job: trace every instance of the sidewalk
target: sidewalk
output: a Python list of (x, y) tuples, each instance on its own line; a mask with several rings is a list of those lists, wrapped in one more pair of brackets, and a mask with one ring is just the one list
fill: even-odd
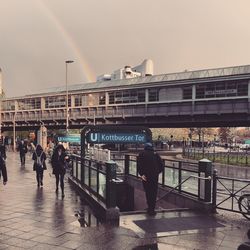
[[(144, 215), (127, 215), (121, 216), (120, 227), (115, 227), (99, 223), (85, 202), (80, 199), (80, 198), (69, 185), (65, 177), (65, 198), (62, 200), (60, 192), (57, 197), (55, 193), (55, 180), (51, 170), (50, 164), (47, 164), (48, 170), (44, 172), (44, 188), (37, 188), (35, 174), (32, 170), (32, 163), (30, 155), (27, 159), (25, 167), (20, 167), (19, 156), (17, 153), (7, 152), (8, 183), (5, 187), (0, 182), (0, 249), (54, 249), (79, 249), (116, 249), (120, 250), (134, 249), (138, 250), (149, 249), (229, 249), (236, 249), (239, 244), (247, 240), (245, 235), (250, 223), (240, 216), (224, 214), (213, 218), (204, 216), (200, 217), (204, 222), (214, 220), (211, 228), (204, 228), (196, 229), (195, 221), (197, 217), (189, 212), (174, 212), (160, 213), (154, 218), (149, 218)], [(174, 231), (171, 226), (178, 228), (178, 223), (189, 217), (190, 230), (180, 228)], [(79, 213), (87, 220), (80, 223), (87, 227), (81, 227), (77, 217), (75, 215)], [(151, 226), (159, 227), (160, 233), (155, 234)], [(218, 223), (225, 227), (212, 227)], [(148, 223), (151, 227), (151, 231), (147, 232), (148, 228)], [(194, 222), (190, 222), (192, 215), (195, 219)], [(164, 228), (162, 222), (166, 224), (166, 233)]]

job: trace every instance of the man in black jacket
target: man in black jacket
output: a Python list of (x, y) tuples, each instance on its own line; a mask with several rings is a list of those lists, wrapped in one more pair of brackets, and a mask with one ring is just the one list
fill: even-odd
[(3, 179), (3, 184), (6, 185), (7, 183), (7, 173), (5, 161), (6, 159), (6, 152), (5, 147), (6, 146), (2, 145), (2, 141), (0, 138), (0, 177), (2, 173)]
[(23, 140), (22, 140), (19, 145), (18, 148), (20, 155), (20, 157), (21, 165), (25, 165), (25, 156), (28, 150), (27, 147), (26, 142), (25, 144)]
[(138, 170), (139, 174), (141, 177), (146, 196), (147, 204), (148, 206), (147, 213), (152, 216), (156, 214), (155, 209), (156, 200), (158, 187), (158, 179), (159, 173), (163, 171), (164, 166), (162, 161), (159, 155), (155, 152), (154, 153), (153, 145), (150, 143), (146, 143), (145, 146), (144, 151), (139, 154), (137, 161)]

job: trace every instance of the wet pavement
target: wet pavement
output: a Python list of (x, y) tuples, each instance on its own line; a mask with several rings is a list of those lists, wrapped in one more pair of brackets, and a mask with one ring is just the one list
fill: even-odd
[(206, 216), (190, 211), (172, 211), (159, 213), (154, 217), (148, 217), (144, 214), (122, 215), (120, 221), (120, 227), (100, 223), (86, 203), (78, 196), (65, 179), (65, 195), (63, 199), (59, 191), (58, 197), (55, 192), (55, 180), (49, 164), (44, 177), (44, 185), (41, 189), (36, 186), (35, 174), (32, 170), (31, 156), (28, 155), (25, 167), (20, 166), (18, 153), (7, 152), (8, 183), (5, 187), (0, 182), (0, 249), (91, 249), (133, 249), (137, 250), (156, 249), (231, 249), (236, 249), (239, 244), (247, 240), (246, 232), (250, 227), (250, 223), (240, 215), (229, 213), (221, 213), (214, 216)]

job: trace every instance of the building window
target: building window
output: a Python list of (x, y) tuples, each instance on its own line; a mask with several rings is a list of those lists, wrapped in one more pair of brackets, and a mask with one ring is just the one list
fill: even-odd
[(115, 104), (132, 103), (145, 102), (145, 90), (128, 90), (124, 91), (120, 91), (110, 92), (108, 93), (109, 99), (109, 104)]
[(184, 87), (183, 90), (183, 99), (192, 99), (192, 86), (186, 86), (188, 87)]
[(75, 103), (75, 107), (83, 106), (82, 105), (82, 96), (81, 95), (78, 95), (74, 96)]
[(148, 93), (149, 95), (149, 102), (152, 102), (160, 100), (159, 99), (159, 90), (157, 89), (149, 89)]
[(105, 105), (106, 102), (105, 93), (100, 93), (99, 96), (99, 105)]
[(202, 84), (198, 84), (196, 87), (196, 98), (213, 98), (221, 97), (242, 96), (247, 96), (248, 94), (248, 82), (247, 82), (243, 80), (239, 80), (237, 81), (225, 81), (213, 83)]
[[(57, 108), (66, 107), (66, 100), (65, 96), (53, 96), (49, 97), (46, 97), (45, 100), (45, 108)], [(69, 95), (68, 101), (68, 105), (70, 108), (71, 104), (71, 98)]]
[(18, 100), (17, 102), (18, 106), (18, 110), (23, 110), (40, 109), (41, 107), (41, 98), (31, 98), (29, 99)]

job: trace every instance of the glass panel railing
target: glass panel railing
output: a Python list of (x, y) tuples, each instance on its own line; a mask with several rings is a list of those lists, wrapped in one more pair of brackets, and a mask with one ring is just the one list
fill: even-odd
[[(199, 179), (197, 178), (191, 178), (186, 181), (186, 182), (182, 184), (182, 188), (181, 186), (182, 191), (187, 192), (191, 194), (199, 196), (198, 195), (198, 183)], [(182, 171), (182, 181), (183, 181), (189, 177), (191, 175), (198, 176), (198, 173), (191, 172), (187, 171)]]
[(90, 186), (93, 191), (97, 192), (97, 171), (95, 169), (91, 168), (90, 170), (91, 186)]
[(89, 167), (85, 166), (84, 169), (84, 184), (88, 186), (89, 186)]
[(72, 167), (73, 169), (72, 174), (73, 172), (73, 177), (77, 178), (76, 173), (76, 162), (74, 159)]
[(106, 175), (105, 175), (101, 173), (99, 173), (99, 189), (98, 191), (99, 195), (100, 195), (104, 198), (106, 198)]
[(137, 172), (137, 162), (135, 161), (129, 161), (129, 174), (132, 175), (136, 176)]
[(179, 173), (178, 169), (170, 168), (165, 168), (165, 181), (164, 185), (171, 187), (176, 187), (178, 184), (178, 177)]
[(77, 177), (78, 180), (81, 181), (81, 163), (79, 160), (77, 163), (78, 168)]

